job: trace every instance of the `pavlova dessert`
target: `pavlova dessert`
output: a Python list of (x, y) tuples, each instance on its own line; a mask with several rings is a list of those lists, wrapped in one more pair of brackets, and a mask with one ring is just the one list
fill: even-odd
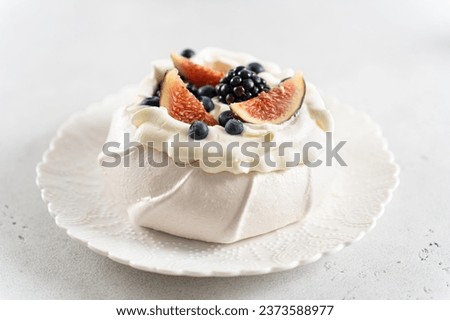
[(262, 61), (250, 55), (213, 48), (207, 48), (196, 53), (186, 49), (180, 54), (172, 54), (170, 59), (155, 61), (149, 75), (143, 80), (134, 103), (117, 110), (112, 119), (107, 143), (115, 142), (115, 149), (102, 150), (99, 157), (105, 180), (111, 192), (125, 204), (129, 217), (134, 224), (182, 237), (210, 242), (229, 243), (270, 232), (301, 220), (320, 203), (332, 182), (332, 170), (324, 165), (317, 166), (328, 132), (333, 131), (333, 120), (314, 86), (304, 81), (303, 75), (290, 69), (282, 69), (274, 64)]

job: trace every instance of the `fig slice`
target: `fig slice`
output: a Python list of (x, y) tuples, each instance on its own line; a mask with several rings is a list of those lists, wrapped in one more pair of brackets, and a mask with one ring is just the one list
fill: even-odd
[(224, 72), (217, 71), (208, 67), (197, 64), (193, 62), (189, 59), (177, 54), (172, 53), (171, 57), (174, 64), (175, 68), (179, 70), (181, 76), (187, 81), (195, 86), (200, 87), (205, 85), (209, 85), (216, 86), (224, 76)]
[(304, 79), (301, 74), (295, 74), (293, 77), (281, 82), (278, 87), (276, 87), (267, 92), (261, 92), (258, 96), (243, 102), (230, 104), (230, 107), (234, 114), (244, 121), (250, 123), (257, 124), (268, 123), (279, 124), (287, 120), (301, 107), (306, 91), (306, 87)]
[(217, 122), (211, 114), (207, 113), (202, 103), (186, 88), (186, 84), (182, 81), (178, 73), (177, 69), (173, 69), (167, 72), (161, 85), (160, 106), (168, 109), (168, 114), (177, 120), (190, 124), (197, 120), (205, 122), (207, 124), (212, 126), (217, 124)]

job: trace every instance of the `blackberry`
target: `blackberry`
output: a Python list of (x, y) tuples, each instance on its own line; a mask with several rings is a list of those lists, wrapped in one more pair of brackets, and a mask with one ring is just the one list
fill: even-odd
[(253, 71), (243, 66), (239, 66), (230, 70), (225, 77), (221, 79), (220, 83), (216, 87), (217, 94), (220, 102), (230, 104), (236, 102), (240, 102), (248, 100), (257, 96), (263, 91), (268, 92), (270, 89), (265, 80), (260, 77)]

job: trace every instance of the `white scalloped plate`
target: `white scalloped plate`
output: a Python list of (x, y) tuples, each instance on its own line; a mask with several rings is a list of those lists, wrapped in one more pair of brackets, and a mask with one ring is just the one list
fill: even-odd
[(268, 234), (226, 245), (190, 240), (135, 226), (131, 224), (122, 205), (109, 195), (103, 182), (97, 156), (106, 138), (112, 113), (116, 109), (128, 103), (136, 92), (136, 87), (127, 87), (118, 94), (109, 97), (99, 104), (91, 106), (88, 110), (73, 116), (61, 127), (37, 168), (37, 183), (50, 212), (55, 218), (56, 224), (67, 231), (69, 236), (82, 242), (95, 252), (107, 256), (113, 260), (146, 271), (175, 275), (204, 276), (232, 276), (261, 274), (285, 270), (316, 261), (325, 254), (338, 251), (361, 238), (374, 226), (384, 209), (398, 183), (398, 169), (378, 126), (367, 116), (332, 100), (325, 100), (336, 121), (335, 139), (348, 141), (340, 153), (348, 167), (336, 167), (337, 175), (331, 192), (320, 206), (308, 214), (304, 220)]

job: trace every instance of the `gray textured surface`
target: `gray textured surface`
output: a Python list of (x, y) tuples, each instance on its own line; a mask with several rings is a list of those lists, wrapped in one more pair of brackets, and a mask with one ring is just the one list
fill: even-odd
[[(0, 3), (0, 137), (2, 153), (0, 160), (0, 298), (108, 298), (149, 299), (216, 298), (305, 299), (450, 298), (450, 206), (449, 202), (450, 168), (448, 143), (450, 111), (448, 88), (450, 81), (450, 2), (436, 0), (432, 5), (417, 1), (379, 1), (372, 4), (355, 1), (325, 2), (285, 1), (277, 8), (274, 1), (223, 1), (219, 3), (204, 0), (192, 2), (111, 1), (102, 5), (67, 1), (4, 1)], [(368, 113), (381, 125), (402, 169), (399, 187), (378, 226), (359, 242), (316, 263), (287, 272), (262, 276), (222, 279), (201, 279), (163, 276), (138, 271), (97, 255), (71, 239), (58, 229), (48, 214), (35, 185), (35, 167), (58, 126), (71, 114), (130, 83), (136, 83), (145, 75), (151, 60), (188, 46), (199, 48), (209, 45), (249, 52), (282, 65), (302, 68), (309, 80), (319, 86), (325, 93)]]

